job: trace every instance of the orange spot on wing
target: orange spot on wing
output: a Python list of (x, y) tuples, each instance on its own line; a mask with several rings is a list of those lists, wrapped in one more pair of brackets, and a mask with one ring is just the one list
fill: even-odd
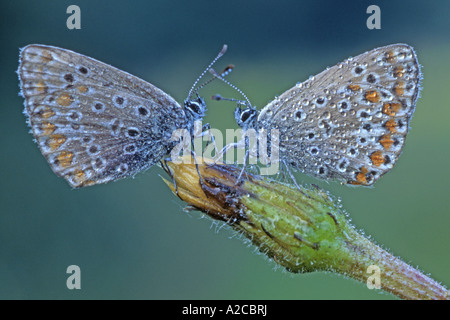
[(398, 103), (386, 103), (383, 105), (382, 112), (385, 114), (389, 116), (395, 116), (396, 114), (400, 109), (401, 105)]
[(349, 85), (347, 88), (353, 91), (358, 91), (360, 88), (360, 86), (358, 85)]
[(73, 153), (68, 151), (62, 151), (56, 158), (56, 159), (58, 162), (58, 164), (64, 168), (65, 168), (69, 167), (72, 163), (73, 159)]
[(358, 182), (360, 184), (367, 184), (366, 175), (368, 171), (366, 167), (362, 167), (360, 172), (356, 174), (356, 182)]
[(401, 66), (397, 66), (396, 68), (395, 66), (394, 73), (394, 77), (400, 78), (403, 77), (405, 71), (403, 67)]
[(399, 82), (395, 84), (394, 89), (396, 94), (400, 96), (402, 96), (404, 94), (405, 82), (401, 81), (399, 81)]
[(380, 100), (380, 96), (378, 92), (375, 90), (371, 90), (366, 93), (365, 98), (369, 101), (375, 103), (379, 101)]
[(83, 85), (78, 87), (78, 91), (81, 93), (86, 93), (88, 91), (88, 87)]
[(43, 112), (41, 116), (43, 117), (41, 118), (48, 119), (50, 117), (54, 116), (55, 114), (55, 112), (49, 108), (46, 108)]
[(65, 136), (61, 134), (57, 134), (51, 136), (48, 142), (48, 144), (52, 151), (53, 151), (57, 149), (67, 140)]
[(47, 88), (47, 87), (44, 81), (42, 80), (40, 80), (36, 85), (36, 90), (41, 93), (42, 93), (46, 92)]
[(388, 128), (391, 133), (395, 133), (397, 130), (396, 131), (397, 124), (395, 120), (393, 119), (388, 120), (385, 124), (386, 128)]
[(385, 58), (388, 63), (394, 63), (396, 61), (396, 57), (394, 56), (394, 52), (392, 51), (385, 53)]
[(80, 169), (76, 169), (75, 171), (74, 169), (73, 176), (74, 182), (78, 184), (78, 185), (83, 183), (86, 179), (86, 176), (84, 171)]
[(57, 103), (62, 106), (68, 106), (73, 103), (74, 99), (70, 94), (66, 93), (62, 93), (57, 99)]
[(49, 135), (53, 133), (55, 131), (56, 127), (55, 125), (49, 122), (43, 122), (41, 126), (43, 136), (44, 135)]
[(391, 135), (389, 134), (382, 136), (379, 141), (380, 143), (384, 148), (384, 149), (389, 150), (391, 146), (394, 142), (391, 138)]
[[(46, 106), (38, 106), (38, 107), (34, 109), (33, 115), (41, 118), (42, 119), (47, 119), (55, 115), (55, 112), (50, 108)], [(37, 108), (41, 109), (37, 111), (36, 110)]]
[(383, 155), (380, 151), (376, 151), (370, 155), (370, 158), (372, 162), (375, 166), (379, 166), (385, 162)]
[(87, 180), (83, 182), (80, 186), (84, 187), (86, 186), (90, 186), (96, 184), (96, 182), (92, 180)]
[(50, 52), (49, 52), (45, 50), (43, 50), (41, 56), (41, 60), (43, 64), (44, 62), (44, 64), (49, 62), (54, 59), (53, 58), (53, 57)]

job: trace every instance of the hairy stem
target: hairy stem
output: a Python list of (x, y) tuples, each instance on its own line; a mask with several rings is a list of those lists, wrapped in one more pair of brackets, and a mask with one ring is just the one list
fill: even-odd
[[(316, 187), (311, 188), (297, 187), (247, 174), (243, 174), (243, 181), (237, 181), (241, 168), (220, 164), (207, 164), (198, 158), (198, 172), (195, 164), (176, 164), (172, 162), (165, 163), (164, 167), (172, 178), (172, 182), (165, 180), (171, 189), (184, 201), (215, 219), (224, 221), (251, 240), (261, 251), (291, 272), (298, 273), (318, 271), (329, 271), (345, 275), (367, 284), (368, 288), (380, 288), (403, 299), (449, 299), (449, 291), (443, 286), (372, 242), (356, 230), (350, 223), (347, 217), (329, 194)], [(200, 184), (199, 171), (203, 179)]]

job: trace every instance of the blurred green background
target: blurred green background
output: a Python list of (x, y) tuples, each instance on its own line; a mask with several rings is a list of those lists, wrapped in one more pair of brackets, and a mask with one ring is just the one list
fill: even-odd
[[(234, 1), (22, 1), (2, 0), (0, 4), (1, 60), (0, 153), (0, 299), (303, 299), (394, 299), (389, 295), (370, 290), (363, 284), (328, 273), (292, 275), (282, 270), (245, 243), (228, 228), (214, 222), (200, 213), (183, 211), (184, 204), (168, 190), (160, 178), (166, 174), (157, 166), (134, 178), (73, 191), (64, 180), (55, 176), (39, 151), (26, 125), (16, 72), (19, 48), (31, 43), (41, 43), (71, 49), (113, 65), (149, 81), (182, 102), (195, 79), (226, 42), (229, 46), (228, 52), (218, 65), (217, 70), (232, 62), (236, 67), (229, 79), (243, 90), (255, 105), (262, 107), (276, 95), (343, 59), (383, 45), (402, 42), (413, 46), (423, 67), (423, 89), (403, 153), (394, 169), (371, 188), (354, 188), (323, 182), (297, 174), (299, 182), (317, 184), (339, 197), (357, 228), (362, 229), (384, 247), (445, 284), (450, 284), (450, 225), (448, 201), (450, 169), (449, 99), (450, 61), (450, 1)], [(236, 128), (233, 116), (233, 104), (208, 101), (209, 112), (206, 119), (215, 129)], [(81, 290), (67, 290), (66, 285), (66, 268), (73, 263), (81, 268)], [(71, 3), (81, 7), (81, 30), (68, 30), (66, 9)], [(381, 7), (381, 30), (368, 30), (366, 9), (371, 3)], [(219, 92), (225, 96), (237, 96), (219, 83), (201, 92), (206, 97)]]

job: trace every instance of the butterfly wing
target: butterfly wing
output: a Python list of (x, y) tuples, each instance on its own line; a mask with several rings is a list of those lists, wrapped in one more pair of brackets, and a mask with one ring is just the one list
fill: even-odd
[(280, 130), (280, 157), (292, 166), (306, 173), (325, 179), (337, 179), (349, 184), (360, 185), (370, 185), (391, 169), (400, 155), (419, 94), (421, 76), (420, 69), (414, 50), (409, 45), (395, 44), (373, 50), (346, 60), (330, 68), (287, 91), (266, 106), (261, 112), (258, 119), (261, 127), (268, 128), (276, 128)]
[(107, 182), (132, 175), (151, 166), (161, 159), (170, 149), (170, 139), (172, 131), (186, 126), (186, 117), (183, 110), (177, 102), (167, 94), (154, 86), (125, 72), (96, 60), (68, 50), (44, 45), (30, 45), (21, 50), (18, 73), (21, 87), (21, 93), (25, 100), (25, 110), (31, 130), (43, 154), (56, 174), (66, 179), (73, 188)]

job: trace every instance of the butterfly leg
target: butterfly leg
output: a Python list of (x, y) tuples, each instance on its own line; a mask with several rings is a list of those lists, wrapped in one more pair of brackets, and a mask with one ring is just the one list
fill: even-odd
[(244, 150), (245, 148), (245, 155), (243, 161), (242, 169), (237, 179), (236, 185), (240, 184), (244, 173), (244, 171), (247, 176), (246, 170), (247, 164), (247, 162), (249, 158), (250, 151), (248, 137), (245, 137)]
[(197, 154), (195, 152), (194, 147), (194, 143), (192, 140), (191, 144), (192, 144), (191, 152), (191, 156), (193, 157), (197, 172), (198, 172), (199, 177), (199, 181), (200, 185), (202, 188), (203, 190), (204, 184), (203, 179), (200, 172), (199, 167), (199, 165), (197, 159)]
[(290, 181), (293, 177), (293, 174), (290, 170), (289, 172), (289, 167), (285, 161), (282, 161), (281, 164), (279, 174), (283, 182), (289, 183)]
[(211, 131), (211, 127), (209, 123), (206, 124), (202, 126), (202, 132), (201, 136), (204, 136), (209, 135), (210, 140), (207, 141), (205, 148), (206, 149), (209, 145), (211, 143), (213, 144), (215, 153), (217, 156), (218, 152), (217, 147), (215, 142), (215, 138), (213, 134), (211, 134), (210, 129)]
[(168, 159), (161, 160), (160, 163), (162, 168), (171, 176), (173, 181), (172, 182), (174, 185), (176, 195), (179, 196), (178, 192), (177, 183), (176, 185), (176, 180), (172, 171), (168, 165), (167, 166), (167, 161), (170, 161), (170, 158), (166, 158)]
[[(221, 151), (218, 151), (215, 156), (213, 160), (214, 160), (213, 163), (212, 163), (207, 166), (212, 166), (216, 164), (220, 161), (224, 159), (225, 154), (231, 149), (237, 147), (238, 147), (238, 143), (230, 143), (222, 148)], [(224, 162), (223, 160), (222, 162)]]
[(245, 171), (246, 177), (247, 175), (246, 170), (247, 162), (247, 161), (249, 157), (249, 151), (250, 150), (246, 149), (245, 155), (243, 163), (243, 166), (235, 184), (235, 185), (239, 185), (242, 181), (243, 183), (242, 177)]
[(286, 161), (283, 160), (282, 162), (284, 165), (289, 176), (298, 190), (306, 197), (310, 198), (310, 196), (304, 193), (298, 184), (291, 170), (286, 162)]

